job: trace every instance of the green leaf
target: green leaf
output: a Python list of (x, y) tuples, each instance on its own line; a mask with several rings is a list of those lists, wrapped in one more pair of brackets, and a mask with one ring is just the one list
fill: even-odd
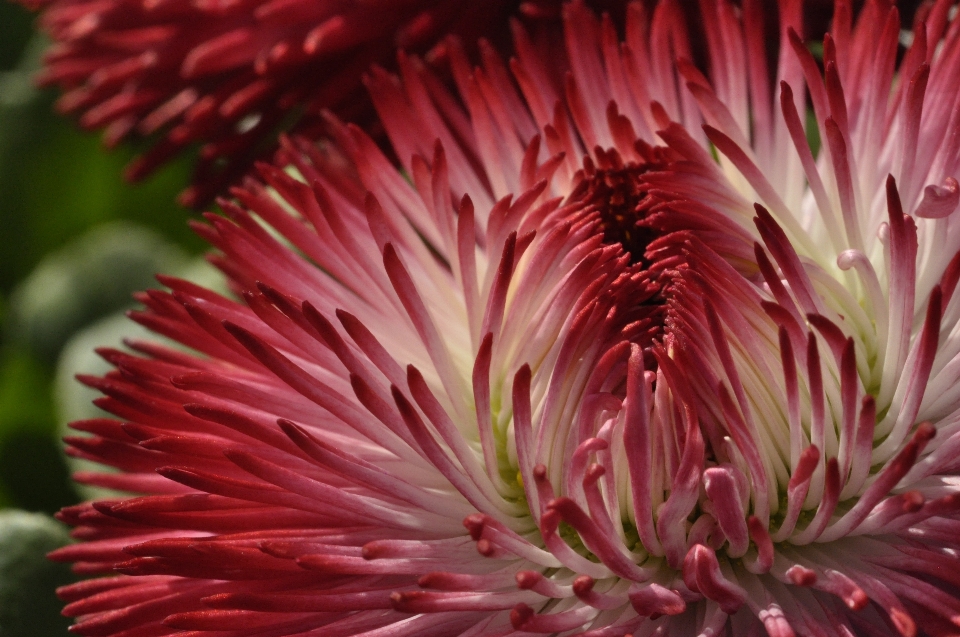
[(55, 589), (76, 580), (67, 565), (55, 563), (46, 559), (47, 553), (70, 542), (66, 528), (48, 516), (12, 510), (0, 511), (0, 634), (4, 637), (48, 637), (65, 634), (70, 621), (59, 614), (63, 604), (55, 596)]
[(32, 25), (34, 18), (27, 10), (20, 6), (11, 2), (1, 2), (0, 7), (0, 69), (4, 70), (13, 68), (19, 60), (23, 50), (32, 35)]
[(49, 432), (53, 432), (54, 413), (49, 399), (52, 377), (51, 372), (25, 349), (8, 346), (0, 350), (0, 437), (12, 429), (30, 427)]
[(158, 285), (154, 277), (159, 272), (169, 272), (187, 263), (187, 254), (154, 231), (128, 222), (113, 222), (96, 228), (43, 259), (36, 269), (16, 289), (10, 299), (7, 332), (11, 341), (27, 347), (42, 360), (52, 364), (66, 341), (79, 329), (104, 316), (133, 305), (132, 293)]
[(78, 500), (70, 483), (65, 461), (56, 434), (56, 424), (51, 397), (52, 376), (49, 369), (23, 349), (8, 346), (0, 350), (0, 506), (17, 506), (26, 509), (51, 513)]

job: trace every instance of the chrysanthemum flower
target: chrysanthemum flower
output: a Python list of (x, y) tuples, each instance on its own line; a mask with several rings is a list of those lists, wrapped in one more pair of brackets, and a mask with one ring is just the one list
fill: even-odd
[(21, 0), (27, 7), (42, 11), (41, 25), (54, 41), (38, 81), (64, 90), (58, 104), (59, 111), (77, 115), (84, 129), (103, 129), (108, 147), (130, 136), (151, 138), (157, 143), (128, 167), (126, 176), (137, 181), (189, 146), (202, 145), (194, 185), (181, 196), (186, 205), (203, 205), (249, 169), (254, 159), (270, 151), (278, 131), (315, 126), (320, 109), (330, 108), (349, 118), (364, 117), (370, 105), (361, 86), (361, 75), (372, 64), (392, 61), (398, 48), (441, 56), (444, 36), (455, 35), (470, 41), (505, 31), (509, 15), (543, 16), (558, 12), (559, 0), (487, 0), (475, 3), (434, 0), (245, 0), (229, 2), (174, 0)]
[[(54, 553), (87, 574), (109, 574), (61, 590), (84, 635), (352, 636), (667, 635), (947, 635), (960, 626), (960, 388), (958, 184), (960, 164), (960, 20), (948, 21), (950, 1), (936, 2), (917, 22), (900, 63), (897, 9), (875, 0), (853, 22), (849, 3), (838, 2), (822, 72), (800, 38), (800, 2), (783, 1), (776, 66), (767, 63), (759, 2), (706, 1), (708, 73), (690, 63), (689, 35), (673, 2), (629, 9), (625, 41), (577, 2), (564, 9), (570, 76), (557, 87), (549, 63), (518, 29), (511, 69), (492, 54), (474, 71), (454, 49), (451, 58), (462, 107), (415, 58), (400, 57), (401, 80), (374, 72), (369, 89), (404, 172), (400, 173), (361, 130), (328, 120), (335, 146), (286, 141), (283, 166), (266, 166), (198, 229), (221, 253), (215, 258), (245, 302), (230, 300), (182, 281), (162, 279), (173, 291), (145, 293), (137, 320), (197, 351), (190, 355), (138, 341), (138, 355), (104, 350), (118, 371), (88, 382), (107, 394), (98, 404), (123, 419), (80, 422), (70, 452), (120, 468), (123, 474), (81, 474), (82, 481), (147, 495), (64, 510), (82, 543)], [(824, 146), (815, 157), (803, 126), (807, 91)]]

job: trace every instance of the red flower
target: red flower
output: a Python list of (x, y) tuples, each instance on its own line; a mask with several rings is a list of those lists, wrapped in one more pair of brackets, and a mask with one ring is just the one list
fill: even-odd
[[(676, 3), (662, 2), (651, 15), (631, 5), (625, 41), (578, 2), (564, 9), (570, 76), (555, 84), (550, 62), (519, 29), (511, 68), (490, 52), (472, 73), (461, 51), (451, 50), (454, 79), (466, 112), (417, 59), (400, 57), (401, 82), (380, 70), (371, 74), (370, 92), (403, 171), (399, 173), (368, 135), (329, 117), (330, 145), (285, 140), (279, 166), (265, 165), (198, 231), (211, 242), (242, 303), (178, 280), (163, 279), (172, 291), (146, 293), (137, 320), (195, 350), (189, 354), (135, 342), (137, 354), (103, 351), (117, 371), (85, 381), (105, 392), (98, 404), (123, 419), (79, 422), (69, 452), (119, 468), (122, 474), (83, 474), (79, 480), (145, 495), (75, 507), (61, 513), (85, 542), (53, 553), (85, 573), (110, 575), (61, 589), (78, 633), (88, 635), (455, 637), (678, 635), (879, 635), (954, 634), (960, 620), (960, 464), (960, 299), (960, 230), (956, 226), (960, 189), (960, 25), (946, 0), (931, 6), (900, 63), (897, 10), (875, 1), (853, 22), (849, 5), (839, 4), (821, 71), (799, 36), (800, 3), (783, 3), (778, 63), (768, 68), (759, 2), (706, 1), (708, 76), (690, 63), (690, 37)], [(815, 157), (800, 117), (808, 90), (824, 146)]]
[(82, 127), (104, 130), (108, 147), (132, 135), (156, 139), (152, 149), (129, 165), (126, 176), (137, 181), (186, 148), (200, 143), (200, 160), (193, 186), (181, 196), (186, 205), (203, 205), (247, 171), (253, 160), (271, 151), (277, 131), (315, 128), (321, 109), (332, 109), (351, 120), (366, 117), (370, 105), (361, 86), (361, 76), (373, 63), (390, 64), (398, 48), (441, 56), (444, 36), (457, 35), (471, 42), (483, 35), (502, 41), (509, 15), (518, 11), (539, 17), (556, 11), (560, 0), (521, 3), (516, 0), (485, 0), (481, 2), (453, 2), (430, 0), (23, 0), (30, 8), (42, 10), (41, 26), (54, 40), (39, 82), (60, 87), (64, 92), (57, 105), (62, 112), (78, 115)]

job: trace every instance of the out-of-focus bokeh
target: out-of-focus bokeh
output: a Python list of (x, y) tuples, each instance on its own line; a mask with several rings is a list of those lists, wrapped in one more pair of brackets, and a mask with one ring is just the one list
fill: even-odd
[(31, 81), (47, 43), (33, 28), (34, 17), (19, 6), (0, 0), (0, 613), (0, 636), (65, 635), (69, 621), (60, 617), (52, 589), (71, 580), (68, 567), (49, 563), (41, 556), (68, 540), (65, 532), (49, 515), (90, 495), (71, 484), (68, 476), (75, 461), (64, 457), (60, 440), (67, 420), (98, 415), (89, 402), (94, 394), (73, 380), (75, 373), (103, 373), (106, 369), (91, 351), (96, 344), (118, 347), (125, 336), (138, 335), (138, 327), (122, 318), (122, 311), (134, 305), (131, 292), (158, 285), (152, 277), (157, 270), (195, 278), (212, 276), (197, 262), (204, 245), (186, 226), (192, 214), (174, 204), (174, 197), (189, 179), (189, 158), (169, 166), (148, 182), (132, 188), (121, 180), (121, 169), (136, 151), (128, 147), (105, 153), (98, 136), (80, 132), (73, 123), (53, 111), (54, 91), (38, 91)]

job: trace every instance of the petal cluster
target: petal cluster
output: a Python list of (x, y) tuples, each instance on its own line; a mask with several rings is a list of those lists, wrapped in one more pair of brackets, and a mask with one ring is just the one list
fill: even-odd
[[(211, 258), (229, 277), (238, 299), (225, 298), (181, 280), (163, 279), (170, 292), (145, 292), (136, 320), (192, 349), (190, 354), (136, 341), (132, 353), (104, 350), (117, 371), (84, 381), (104, 391), (98, 404), (122, 419), (79, 422), (68, 451), (123, 470), (78, 479), (145, 495), (62, 511), (83, 542), (54, 553), (87, 574), (113, 573), (62, 589), (78, 633), (88, 635), (563, 636), (680, 635), (948, 635), (960, 627), (960, 465), (959, 231), (954, 219), (960, 196), (960, 20), (950, 19), (951, 2), (937, 1), (917, 16), (905, 54), (897, 9), (874, 0), (854, 19), (850, 4), (838, 1), (821, 68), (802, 40), (802, 6), (794, 0), (780, 2), (779, 54), (768, 62), (762, 3), (705, 0), (707, 66), (698, 68), (680, 3), (629, 6), (624, 37), (578, 2), (563, 7), (568, 75), (559, 78), (550, 58), (519, 28), (509, 66), (489, 50), (475, 69), (455, 45), (448, 50), (455, 95), (416, 57), (399, 56), (399, 78), (374, 70), (367, 84), (401, 171), (363, 131), (327, 116), (328, 146), (284, 138), (277, 165), (264, 165), (196, 229), (219, 251)], [(808, 142), (815, 128), (823, 144), (816, 152)]]
[[(361, 76), (372, 63), (390, 63), (398, 47), (442, 58), (444, 36), (459, 36), (469, 42), (504, 31), (509, 17), (522, 3), (500, 0), (478, 3), (396, 0), (366, 1), (323, 0), (318, 2), (279, 0), (201, 1), (169, 0), (23, 0), (28, 7), (42, 12), (40, 23), (55, 43), (46, 56), (40, 84), (57, 86), (64, 91), (57, 104), (59, 111), (76, 115), (84, 129), (103, 129), (108, 147), (132, 136), (153, 139), (155, 145), (127, 168), (127, 177), (138, 181), (184, 149), (201, 144), (200, 160), (192, 187), (181, 195), (185, 205), (204, 205), (247, 172), (254, 161), (273, 150), (277, 130), (315, 130), (320, 110), (330, 108), (351, 119), (368, 118), (369, 103), (361, 86)], [(523, 2), (523, 14), (539, 19), (557, 12), (559, 1)]]

